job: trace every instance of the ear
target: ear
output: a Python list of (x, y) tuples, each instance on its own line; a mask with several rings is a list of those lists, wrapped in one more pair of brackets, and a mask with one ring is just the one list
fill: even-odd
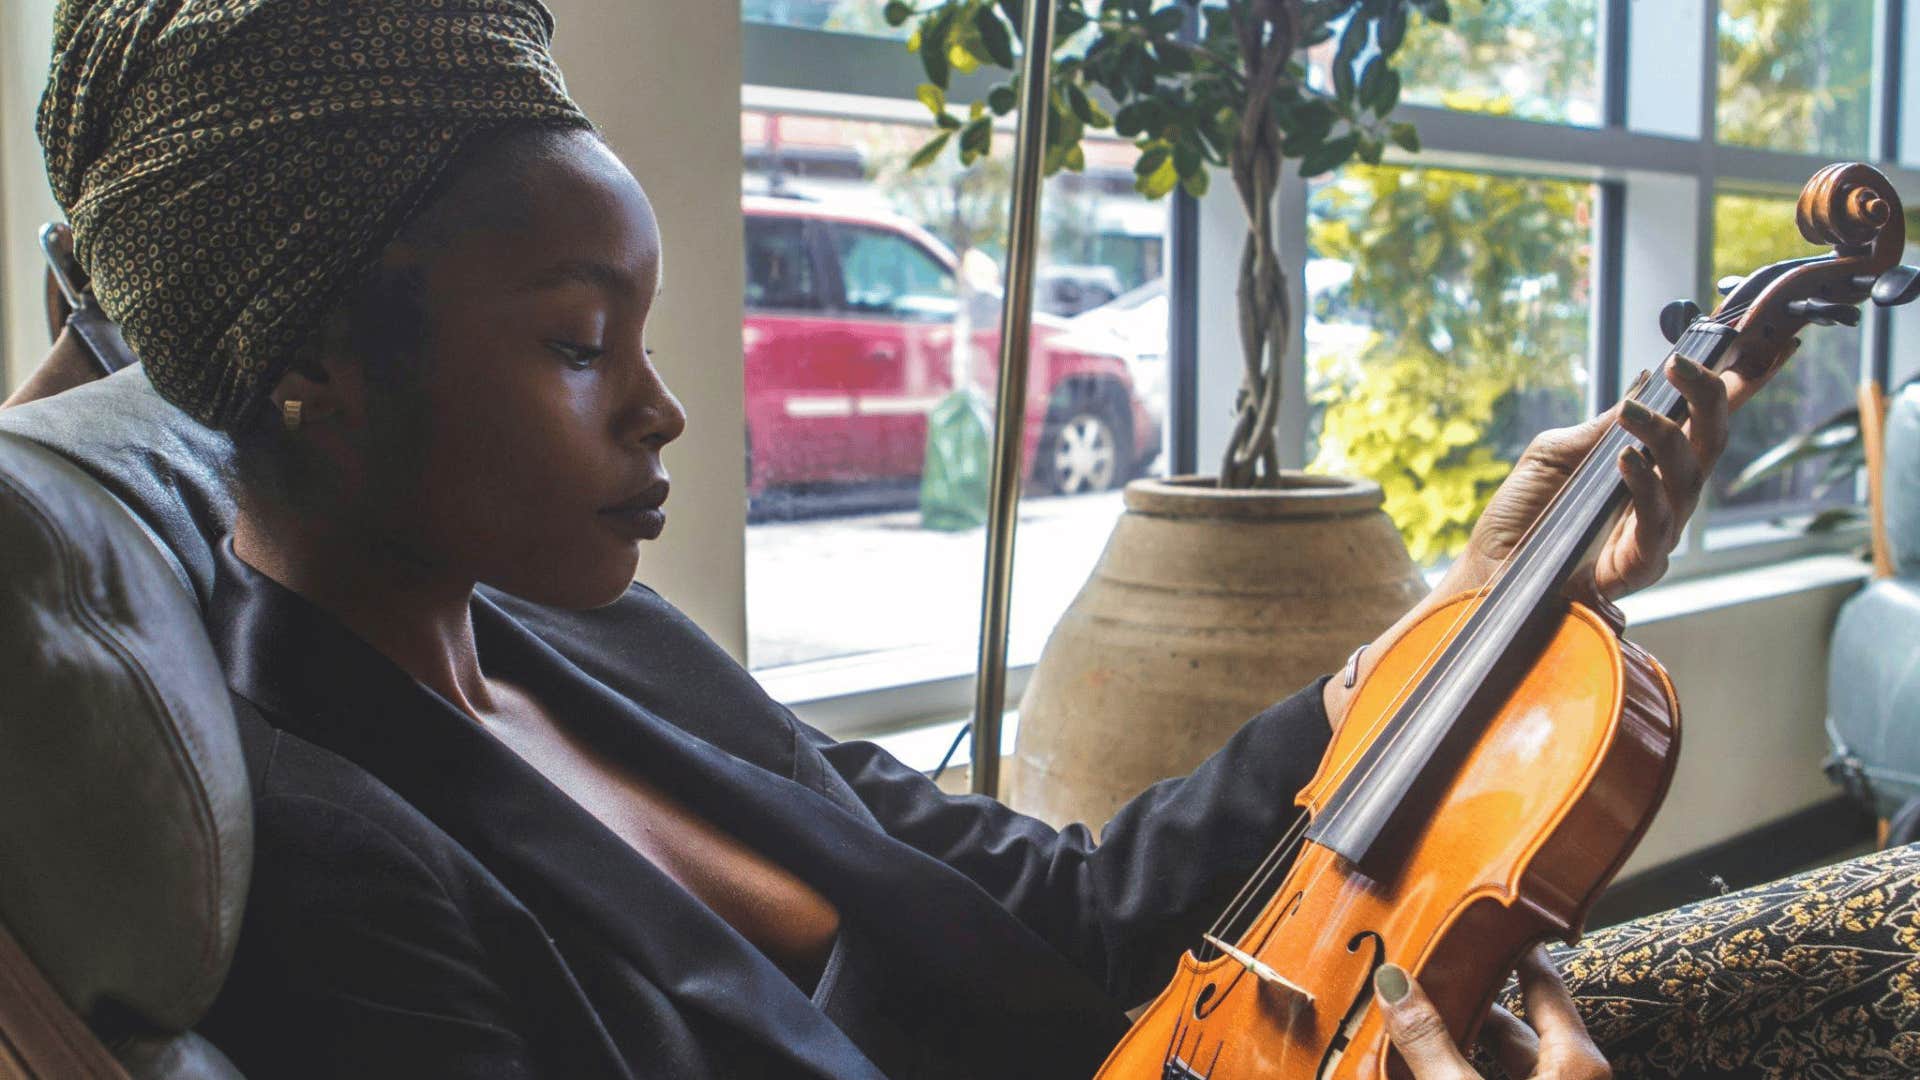
[(268, 395), (277, 419), (284, 418), (287, 401), (300, 401), (301, 422), (293, 437), (334, 468), (336, 475), (351, 475), (359, 471), (359, 450), (366, 425), (368, 390), (363, 363), (341, 344), (344, 336), (331, 318), (300, 353)]

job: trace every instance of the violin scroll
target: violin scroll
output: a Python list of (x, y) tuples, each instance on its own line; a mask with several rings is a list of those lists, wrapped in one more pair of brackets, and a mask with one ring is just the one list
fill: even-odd
[(1904, 246), (1904, 220), (1899, 211), (1899, 199), (1884, 175), (1870, 166), (1859, 163), (1832, 164), (1819, 171), (1806, 183), (1796, 208), (1797, 223), (1802, 236), (1812, 244), (1835, 247), (1840, 255), (1855, 254), (1859, 248), (1883, 248), (1897, 254)]

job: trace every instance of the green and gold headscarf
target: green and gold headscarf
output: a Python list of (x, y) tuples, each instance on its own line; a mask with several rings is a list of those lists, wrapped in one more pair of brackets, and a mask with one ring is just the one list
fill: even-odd
[(37, 121), (53, 190), (74, 229), (76, 253), (105, 312), (118, 321), (158, 391), (205, 424), (230, 429), (252, 414), (331, 304), (368, 269), (414, 211), (465, 138), (509, 122), (587, 126), (549, 53), (552, 16), (537, 0), (63, 0), (56, 15), (54, 58)]

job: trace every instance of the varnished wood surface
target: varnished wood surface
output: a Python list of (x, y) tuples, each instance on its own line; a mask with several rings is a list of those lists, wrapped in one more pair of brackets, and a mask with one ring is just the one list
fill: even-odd
[[(1233, 959), (1183, 960), (1172, 985), (1142, 1016), (1098, 1075), (1105, 1080), (1145, 1080), (1166, 1075), (1170, 1055), (1211, 1080), (1389, 1076), (1384, 1032), (1371, 1002), (1371, 974), (1381, 961), (1395, 962), (1415, 973), (1463, 1042), (1477, 1029), (1494, 992), (1522, 950), (1546, 936), (1572, 937), (1592, 900), (1617, 871), (1651, 819), (1670, 779), (1677, 736), (1677, 703), (1663, 672), (1590, 610), (1575, 605), (1471, 750), (1418, 842), (1391, 881), (1361, 877), (1333, 853), (1309, 843), (1239, 946), (1313, 995), (1311, 1003), (1261, 984)], [(1357, 751), (1431, 663), (1478, 597), (1466, 597), (1435, 610), (1392, 646), (1361, 685), (1316, 779), (1300, 794), (1303, 805), (1315, 809), (1344, 779)], [(1343, 1054), (1333, 1051), (1344, 1029), (1352, 1040)]]

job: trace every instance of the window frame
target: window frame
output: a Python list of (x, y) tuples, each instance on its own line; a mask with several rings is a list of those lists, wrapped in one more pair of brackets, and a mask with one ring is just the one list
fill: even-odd
[[(1587, 127), (1403, 104), (1396, 117), (1416, 124), (1424, 149), (1414, 157), (1389, 151), (1387, 163), (1586, 179), (1597, 186), (1589, 406), (1613, 402), (1632, 375), (1666, 355), (1654, 325), (1660, 300), (1692, 295), (1713, 261), (1713, 197), (1722, 186), (1792, 195), (1828, 158), (1815, 154), (1766, 150), (1717, 142), (1719, 0), (1676, 0), (1656, 13), (1634, 0), (1597, 0), (1603, 123)], [(742, 28), (746, 107), (921, 123), (926, 115), (911, 93), (925, 76), (898, 40), (745, 22)], [(1207, 276), (1208, 247), (1222, 245), (1239, 213), (1229, 185), (1221, 184), (1203, 201), (1175, 193), (1166, 263), (1169, 276), (1169, 462), (1176, 472), (1204, 470), (1217, 455), (1224, 422), (1209, 405), (1238, 375), (1217, 370), (1220, 363), (1238, 364), (1235, 349), (1215, 347), (1230, 330), (1202, 309), (1200, 279)], [(914, 668), (856, 657), (755, 672), (768, 690), (810, 722), (840, 737), (871, 735), (967, 714), (971, 707), (971, 670)], [(1919, 0), (1877, 0), (1868, 159), (1920, 205), (1920, 78), (1903, 78), (1909, 48), (1920, 68), (1920, 41), (1907, 46), (1901, 34)], [(1844, 528), (1823, 536), (1782, 536), (1729, 547), (1710, 545), (1705, 527), (1689, 527), (1674, 555), (1669, 580), (1686, 580), (1859, 546), (1865, 528)], [(1296, 465), (1305, 445), (1303, 319), (1295, 320), (1281, 438)], [(1869, 305), (1863, 321), (1861, 373), (1889, 385), (1898, 318)], [(1280, 197), (1282, 244), (1297, 289), (1305, 257), (1306, 193), (1291, 171)], [(1670, 242), (1651, 222), (1656, 212), (1685, 213), (1690, 205), (1694, 228), (1652, 257), (1649, 244)], [(954, 77), (953, 99), (983, 96), (992, 79), (985, 72)], [(1016, 701), (1032, 668), (1010, 667), (1008, 701)], [(1920, 320), (1904, 339), (1920, 355)], [(769, 90), (802, 100), (796, 107), (772, 101)]]

